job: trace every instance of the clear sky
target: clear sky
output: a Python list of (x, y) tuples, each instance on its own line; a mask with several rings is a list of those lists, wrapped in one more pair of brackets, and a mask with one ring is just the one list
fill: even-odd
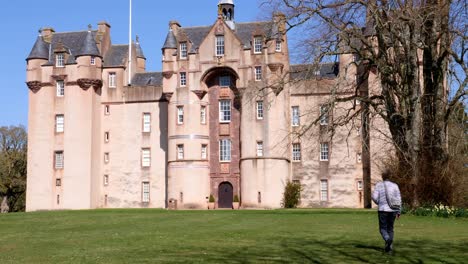
[[(0, 7), (0, 32), (0, 59), (0, 126), (17, 125), (21, 124), (27, 127), (28, 105), (28, 89), (25, 83), (26, 59), (38, 35), (39, 27), (52, 27), (58, 32), (79, 31), (86, 30), (89, 23), (96, 29), (99, 21), (107, 21), (111, 26), (111, 37), (114, 44), (128, 44), (128, 18), (129, 0), (3, 0)], [(133, 0), (133, 35), (139, 35), (141, 45), (147, 59), (147, 71), (159, 71), (161, 67), (161, 48), (164, 42), (168, 29), (169, 20), (178, 20), (182, 26), (197, 26), (213, 24), (217, 17), (217, 6), (218, 0)], [(235, 19), (239, 22), (261, 20), (265, 18), (267, 14), (262, 14), (259, 6), (260, 0), (234, 0), (236, 7)]]

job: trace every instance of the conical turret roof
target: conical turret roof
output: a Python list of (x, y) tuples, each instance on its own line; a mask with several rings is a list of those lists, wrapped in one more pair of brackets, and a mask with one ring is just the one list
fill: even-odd
[(49, 58), (49, 48), (50, 44), (46, 43), (43, 39), (41, 35), (39, 35), (29, 55), (26, 60), (35, 59), (44, 59), (48, 60)]
[(163, 49), (171, 48), (172, 49), (177, 49), (177, 41), (174, 34), (172, 30), (170, 30), (167, 35), (165, 42), (162, 48)]
[(77, 55), (76, 53), (76, 57), (81, 56), (96, 56), (101, 57), (100, 52), (98, 48), (92, 32), (90, 26), (86, 36), (86, 37), (81, 48), (81, 49)]
[(141, 58), (146, 59), (146, 57), (145, 57), (139, 41), (139, 37), (137, 35), (136, 37), (136, 44), (135, 42), (136, 54), (137, 58)]

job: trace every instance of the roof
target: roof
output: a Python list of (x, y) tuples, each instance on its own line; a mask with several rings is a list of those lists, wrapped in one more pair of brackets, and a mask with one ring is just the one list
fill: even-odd
[(291, 79), (298, 80), (308, 80), (318, 78), (316, 77), (323, 78), (327, 78), (332, 79), (337, 77), (339, 72), (339, 63), (324, 63), (318, 65), (319, 69), (317, 69), (317, 65), (311, 64), (299, 64), (290, 66), (290, 75)]
[(230, 4), (234, 5), (234, 4), (233, 0), (220, 0), (218, 4), (218, 5), (223, 4)]
[[(234, 34), (240, 39), (245, 48), (251, 48), (251, 40), (254, 35), (262, 35), (268, 38), (271, 38), (274, 31), (274, 22), (248, 22), (246, 23), (236, 23), (236, 30), (234, 30)], [(180, 28), (177, 37), (180, 38), (185, 35), (190, 40), (192, 44), (192, 48), (189, 52), (194, 52), (197, 50), (212, 28), (212, 26), (200, 26), (196, 27), (185, 27)], [(163, 48), (177, 48), (177, 41), (171, 30), (167, 36)]]
[(133, 78), (132, 81), (132, 85), (135, 86), (162, 86), (162, 78), (163, 80), (162, 72), (148, 72), (144, 73), (136, 73)]
[(35, 59), (49, 59), (49, 44), (44, 41), (42, 37), (43, 36), (38, 36), (38, 37), (29, 55), (26, 60)]
[(108, 51), (105, 55), (104, 60), (104, 67), (117, 67), (124, 66), (128, 56), (128, 45), (112, 45)]
[(74, 56), (101, 56), (94, 37), (91, 31), (89, 30), (83, 43), (80, 51)]

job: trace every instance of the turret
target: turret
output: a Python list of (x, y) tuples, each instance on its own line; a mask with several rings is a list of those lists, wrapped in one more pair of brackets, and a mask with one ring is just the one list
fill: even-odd
[(136, 41), (135, 45), (137, 62), (137, 72), (145, 72), (146, 68), (146, 58), (144, 55), (142, 48), (141, 48), (138, 35), (136, 37)]
[[(81, 48), (75, 56), (75, 60), (76, 60), (78, 64), (87, 66), (100, 65), (101, 63), (102, 57), (99, 50), (95, 39), (93, 34), (91, 25), (88, 25), (88, 31), (86, 34), (86, 36)], [(85, 68), (79, 67), (80, 75), (80, 79), (83, 78), (96, 79), (100, 79), (100, 73), (96, 72), (96, 69), (92, 67), (83, 67)]]
[(50, 44), (46, 43), (43, 38), (40, 30), (36, 41), (29, 55), (26, 59), (28, 64), (27, 79), (28, 82), (36, 81), (40, 81), (41, 75), (41, 65), (47, 62), (49, 58), (49, 52)]
[(222, 17), (228, 26), (233, 30), (235, 30), (234, 8), (235, 6), (233, 0), (220, 0), (218, 4), (218, 15), (222, 16)]

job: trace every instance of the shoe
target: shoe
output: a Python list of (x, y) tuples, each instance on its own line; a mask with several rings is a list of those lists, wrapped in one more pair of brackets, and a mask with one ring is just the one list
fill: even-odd
[(385, 247), (384, 251), (387, 253), (391, 253), (393, 250), (393, 241), (391, 240), (387, 240), (385, 243)]

